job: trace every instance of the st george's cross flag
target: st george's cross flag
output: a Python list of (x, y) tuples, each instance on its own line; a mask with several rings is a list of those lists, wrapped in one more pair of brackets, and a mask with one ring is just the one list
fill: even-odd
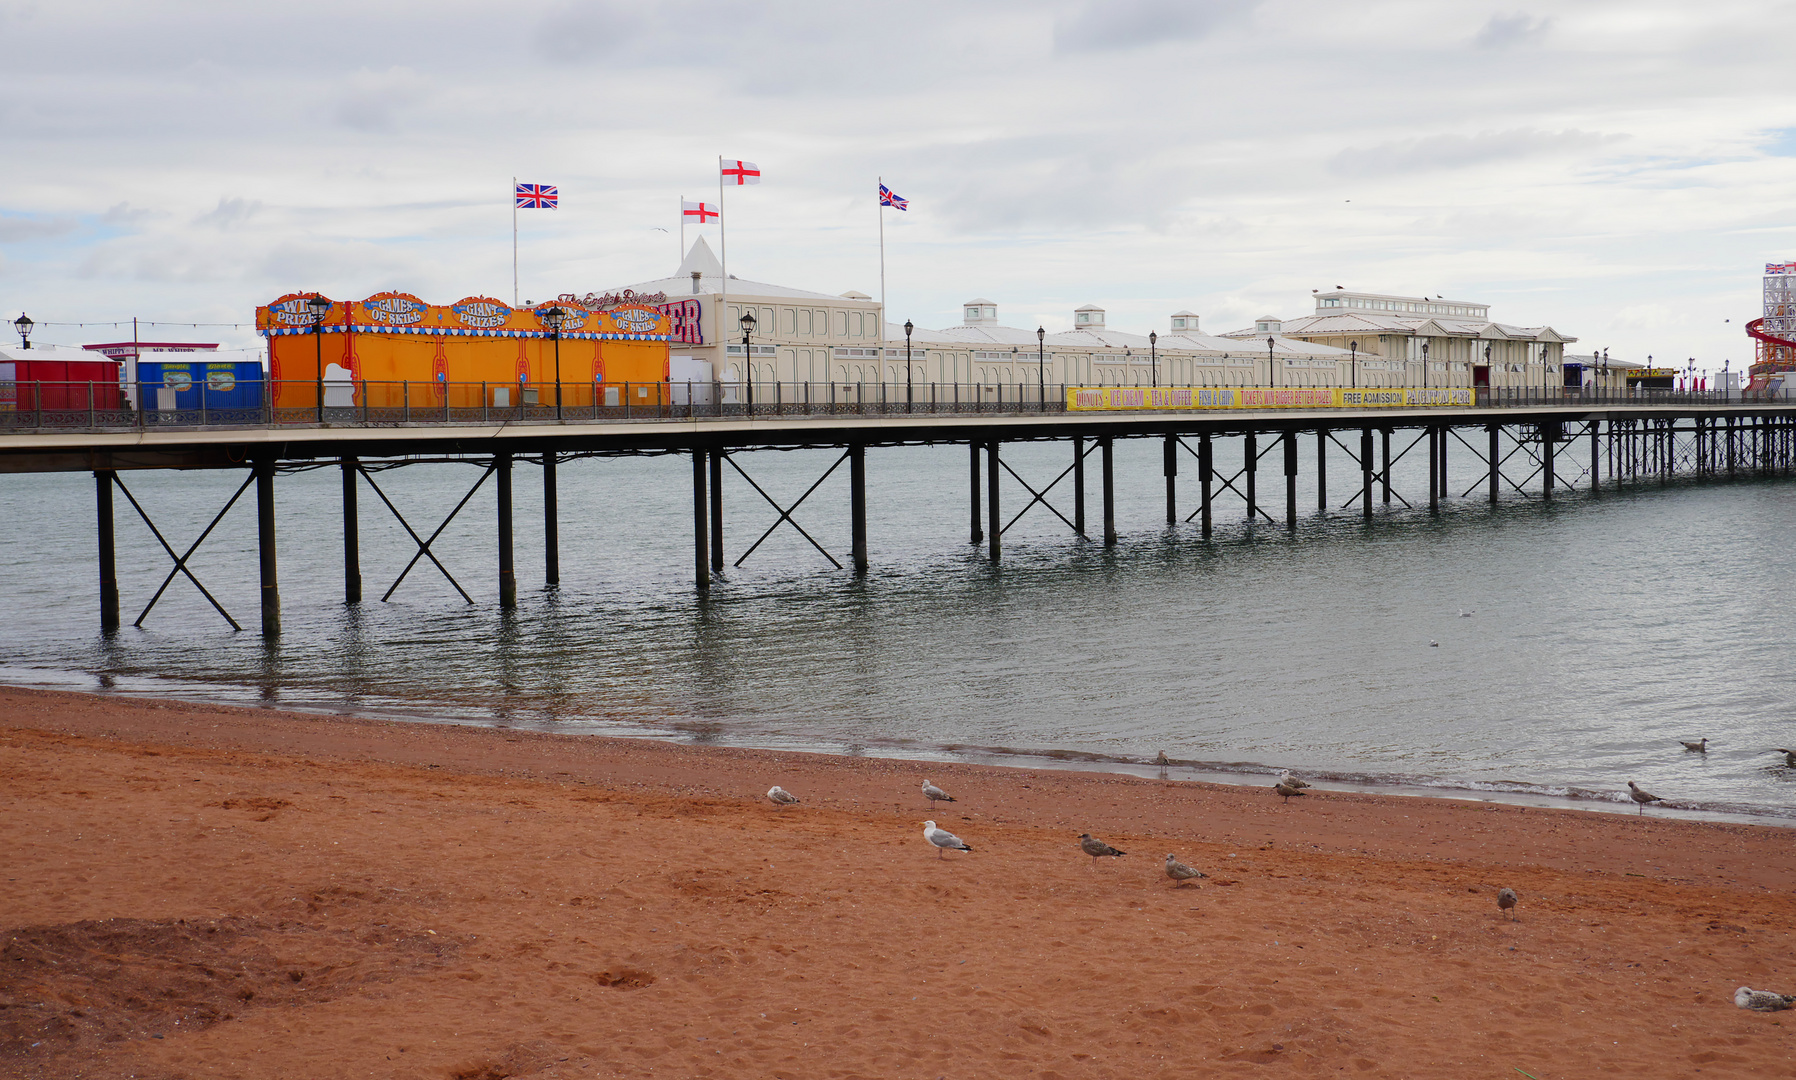
[(720, 217), (720, 212), (707, 203), (682, 200), (683, 220), (703, 224), (707, 224)]
[(558, 209), (558, 188), (552, 185), (515, 183), (515, 209)]
[(748, 185), (758, 185), (761, 180), (761, 172), (758, 166), (753, 163), (737, 160), (723, 160), (721, 175), (724, 183), (733, 183), (737, 186)]
[(890, 206), (901, 211), (908, 211), (908, 200), (898, 196), (882, 183), (879, 187), (879, 200), (881, 206)]

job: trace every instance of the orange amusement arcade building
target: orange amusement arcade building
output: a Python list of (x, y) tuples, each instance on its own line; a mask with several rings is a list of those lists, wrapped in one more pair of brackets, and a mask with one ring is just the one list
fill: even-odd
[[(292, 293), (257, 309), (257, 331), (267, 338), (275, 408), (317, 407), (317, 386), (322, 378), (327, 405), (488, 407), (554, 402), (558, 348), (562, 404), (569, 406), (617, 405), (626, 394), (633, 404), (661, 404), (668, 371), (671, 318), (654, 307), (628, 303), (598, 310), (567, 298), (529, 308), (515, 308), (491, 297), (471, 297), (440, 307), (403, 292), (382, 292), (361, 301), (327, 301), (320, 320), (313, 312), (314, 293)], [(558, 337), (544, 321), (554, 307), (564, 312)]]

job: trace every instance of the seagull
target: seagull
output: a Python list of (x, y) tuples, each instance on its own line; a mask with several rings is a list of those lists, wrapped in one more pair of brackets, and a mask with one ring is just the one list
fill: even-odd
[(1175, 887), (1181, 887), (1185, 882), (1198, 878), (1205, 878), (1207, 875), (1178, 861), (1174, 854), (1168, 853), (1165, 857), (1165, 872), (1168, 878), (1175, 882)]
[(1699, 742), (1681, 741), (1681, 744), (1687, 752), (1693, 752), (1706, 753), (1706, 748), (1707, 738), (1703, 737)]
[(1172, 763), (1163, 750), (1160, 750), (1157, 754), (1154, 763), (1159, 766), (1164, 768)]
[(1786, 763), (1789, 767), (1796, 768), (1796, 753), (1786, 749), (1779, 748), (1774, 751), (1786, 755)]
[(776, 784), (767, 791), (766, 797), (782, 810), (785, 805), (797, 805), (800, 800)]
[(1501, 889), (1497, 895), (1497, 904), (1500, 910), (1509, 912), (1511, 921), (1515, 921), (1514, 910), (1518, 899), (1517, 894), (1511, 889), (1506, 887)]
[(1094, 868), (1099, 857), (1120, 857), (1127, 853), (1092, 837), (1088, 834), (1081, 834), (1080, 841), (1080, 846), (1082, 850), (1093, 858), (1093, 864)]
[(1438, 641), (1430, 639), (1428, 643), (1430, 647), (1438, 647)]
[(924, 823), (923, 834), (926, 840), (938, 849), (938, 858), (945, 858), (944, 850), (957, 850), (971, 853), (973, 849), (953, 834), (937, 827), (935, 821), (931, 820)]
[(1626, 783), (1630, 789), (1630, 796), (1639, 806), (1639, 811), (1643, 813), (1645, 804), (1657, 801), (1663, 801), (1660, 796), (1653, 795), (1637, 787), (1634, 781), (1630, 780)]
[(1757, 990), (1742, 986), (1735, 991), (1734, 1002), (1738, 1008), (1764, 1012), (1788, 1010), (1796, 1007), (1796, 996), (1781, 994), (1773, 991)]
[(952, 802), (956, 801), (953, 796), (933, 784), (930, 780), (924, 778), (921, 789), (922, 794), (932, 802), (932, 811), (938, 801)]
[(1281, 781), (1272, 786), (1274, 790), (1283, 797), (1287, 803), (1290, 797), (1303, 795), (1305, 793), (1299, 788)]
[(1459, 609), (1458, 613), (1459, 617), (1466, 618), (1472, 617), (1475, 613), (1475, 609), (1471, 610)]
[(1310, 784), (1298, 778), (1288, 770), (1284, 770), (1279, 779), (1279, 783), (1298, 789), (1310, 787)]

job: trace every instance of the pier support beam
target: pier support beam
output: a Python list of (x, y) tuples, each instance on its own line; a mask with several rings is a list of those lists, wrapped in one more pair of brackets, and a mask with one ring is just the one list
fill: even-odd
[(1382, 466), (1380, 471), (1382, 494), (1382, 502), (1388, 506), (1391, 501), (1391, 446), (1392, 430), (1384, 427), (1381, 431), (1382, 445)]
[(1499, 425), (1493, 424), (1487, 426), (1488, 442), (1488, 456), (1490, 469), (1488, 477), (1488, 498), (1490, 506), (1497, 506), (1500, 494)]
[(1369, 521), (1372, 516), (1374, 465), (1374, 444), (1372, 428), (1364, 428), (1362, 432), (1360, 455), (1360, 461), (1362, 469), (1362, 517)]
[(517, 594), (514, 561), (512, 498), (512, 454), (500, 453), (495, 458), (497, 517), (499, 604), (502, 609), (515, 609)]
[(115, 473), (109, 470), (100, 470), (93, 473), (96, 483), (96, 500), (100, 614), (102, 632), (109, 633), (117, 630), (120, 624), (118, 587), (116, 570), (113, 492)]
[(359, 560), (359, 517), (357, 507), (359, 463), (356, 457), (346, 456), (340, 462), (343, 515), (345, 604), (358, 604), (362, 598), (362, 582)]
[(1438, 427), (1439, 437), (1439, 470), (1438, 475), (1441, 500), (1447, 500), (1450, 496), (1450, 490), (1447, 477), (1448, 471), (1450, 429), (1444, 425)]
[(710, 558), (708, 533), (707, 480), (707, 455), (705, 450), (695, 447), (692, 451), (693, 475), (693, 506), (695, 581), (697, 590), (702, 593), (708, 592), (712, 565)]
[(1082, 537), (1086, 535), (1085, 518), (1085, 492), (1084, 473), (1085, 441), (1083, 437), (1077, 435), (1073, 440), (1074, 457), (1073, 468), (1074, 512), (1074, 531)]
[(1257, 466), (1258, 456), (1256, 435), (1251, 432), (1244, 435), (1244, 468), (1246, 511), (1247, 523), (1252, 526), (1258, 513), (1257, 502)]
[(853, 444), (849, 448), (851, 511), (851, 550), (852, 564), (856, 574), (865, 574), (869, 567), (867, 540), (865, 461), (865, 445)]
[(1210, 433), (1204, 432), (1200, 437), (1199, 455), (1200, 508), (1201, 516), (1201, 537), (1206, 540), (1211, 539), (1213, 523), (1212, 501), (1213, 467), (1213, 447)]
[(1002, 523), (1000, 515), (1000, 481), (1001, 473), (999, 440), (994, 439), (989, 442), (987, 468), (988, 491), (987, 495), (988, 513), (987, 539), (990, 559), (995, 564), (1001, 560), (1001, 541)]
[(1286, 486), (1286, 524), (1288, 530), (1295, 531), (1297, 524), (1297, 501), (1296, 492), (1298, 457), (1297, 448), (1297, 436), (1295, 430), (1288, 430), (1282, 435), (1284, 454), (1284, 466)]
[(1326, 429), (1319, 429), (1317, 435), (1317, 463), (1318, 509), (1319, 514), (1326, 515), (1328, 509), (1327, 502), (1327, 447), (1329, 434)]
[(1440, 458), (1438, 445), (1442, 429), (1431, 425), (1427, 430), (1427, 451), (1429, 458), (1429, 511), (1431, 515), (1438, 515), (1440, 492), (1440, 472), (1439, 468)]
[(1108, 547), (1117, 544), (1117, 535), (1115, 526), (1114, 503), (1113, 441), (1111, 437), (1106, 436), (1099, 439), (1101, 458), (1101, 479), (1104, 545)]
[(1553, 495), (1555, 463), (1555, 450), (1554, 446), (1558, 432), (1554, 429), (1556, 425), (1549, 424), (1541, 426), (1542, 451), (1542, 489), (1543, 499), (1550, 501)]
[[(1588, 433), (1590, 448), (1590, 491), (1593, 496), (1600, 492), (1599, 468), (1600, 464), (1600, 420), (1593, 418), (1588, 421)], [(1698, 434), (1700, 438), (1700, 429)]]
[(545, 571), (545, 586), (553, 588), (559, 586), (558, 500), (557, 493), (557, 453), (551, 449), (542, 454), (542, 468), (544, 507)]
[(1177, 453), (1179, 444), (1177, 435), (1166, 435), (1163, 441), (1163, 474), (1165, 482), (1166, 504), (1166, 519), (1168, 525), (1176, 525), (1178, 521), (1176, 505), (1176, 479), (1178, 471)]
[(984, 541), (981, 505), (981, 468), (980, 463), (981, 445), (976, 442), (969, 442), (970, 460), (970, 543), (977, 545)]
[(280, 633), (280, 607), (276, 545), (274, 486), (275, 458), (269, 454), (255, 459), (254, 466), (257, 494), (259, 573), (262, 635), (266, 638), (277, 638)]
[(709, 480), (708, 492), (710, 519), (709, 532), (710, 564), (713, 572), (721, 573), (725, 565), (725, 552), (723, 522), (723, 503), (722, 490), (724, 455), (721, 448), (715, 447), (708, 452)]

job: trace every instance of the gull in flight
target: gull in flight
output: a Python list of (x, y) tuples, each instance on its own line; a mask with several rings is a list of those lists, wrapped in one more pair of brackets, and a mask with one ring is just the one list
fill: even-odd
[(1627, 784), (1630, 790), (1630, 796), (1639, 806), (1639, 812), (1643, 813), (1645, 805), (1658, 801), (1663, 801), (1661, 797), (1649, 793), (1637, 787), (1635, 781), (1629, 780)]
[(1120, 857), (1127, 853), (1099, 840), (1094, 838), (1089, 834), (1080, 834), (1080, 849), (1092, 857), (1094, 868), (1099, 857)]
[(923, 833), (926, 840), (938, 849), (938, 858), (945, 858), (944, 850), (956, 850), (971, 853), (973, 849), (953, 834), (937, 827), (934, 820), (924, 822)]
[(776, 785), (767, 790), (766, 797), (781, 809), (788, 805), (796, 805), (801, 801), (780, 786)]
[(933, 811), (937, 802), (955, 802), (954, 797), (942, 789), (936, 786), (929, 779), (924, 779), (921, 788), (922, 794), (931, 801)]
[(1500, 910), (1509, 912), (1511, 922), (1515, 920), (1514, 909), (1517, 904), (1518, 898), (1513, 889), (1505, 887), (1497, 893), (1497, 904)]
[(1175, 882), (1175, 887), (1179, 887), (1188, 881), (1199, 878), (1206, 878), (1206, 874), (1180, 862), (1173, 853), (1168, 853), (1165, 857), (1165, 870), (1166, 876)]
[(1459, 609), (1458, 613), (1459, 617), (1465, 618), (1475, 616), (1475, 609), (1470, 610), (1464, 609)]

